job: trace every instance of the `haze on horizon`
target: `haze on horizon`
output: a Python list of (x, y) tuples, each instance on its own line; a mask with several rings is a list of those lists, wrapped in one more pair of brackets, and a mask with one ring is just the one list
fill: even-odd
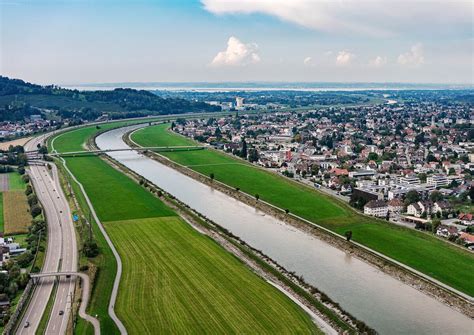
[(124, 82), (237, 82), (245, 81), (312, 82), (353, 82), (474, 83), (473, 18), (473, 5), (472, 1), (424, 0), (333, 1), (327, 0), (192, 0), (166, 1), (162, 0), (120, 1), (106, 0), (99, 3), (85, 0), (68, 1), (54, 0), (0, 0), (1, 29), (0, 36), (0, 71), (2, 75), (43, 84), (66, 84)]

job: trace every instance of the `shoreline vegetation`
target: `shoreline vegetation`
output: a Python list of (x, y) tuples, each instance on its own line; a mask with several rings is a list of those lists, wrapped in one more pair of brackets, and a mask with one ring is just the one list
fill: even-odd
[[(94, 165), (93, 169), (98, 169), (98, 173), (101, 170), (108, 171), (107, 175), (114, 174), (116, 173), (121, 176), (116, 178), (122, 183), (119, 185), (123, 186), (123, 180), (129, 180), (125, 184), (133, 183), (135, 188), (144, 189), (138, 185), (136, 181), (131, 181), (129, 177), (125, 176), (122, 172), (119, 172), (115, 170), (108, 164), (105, 161), (99, 157), (88, 156), (90, 157), (86, 157), (66, 158), (67, 163), (69, 169), (73, 170), (76, 177), (78, 177), (84, 185), (88, 194), (89, 195), (100, 218), (103, 222), (110, 234), (114, 241), (120, 239), (122, 239), (123, 244), (134, 244), (133, 248), (140, 248), (140, 246), (134, 243), (130, 243), (128, 239), (123, 239), (124, 235), (127, 236), (133, 235), (135, 233), (133, 231), (127, 228), (128, 226), (137, 227), (141, 227), (144, 229), (156, 229), (155, 225), (160, 225), (155, 222), (151, 228), (145, 221), (147, 221), (159, 214), (157, 213), (152, 213), (152, 218), (147, 218), (146, 215), (141, 215), (137, 213), (140, 211), (127, 211), (129, 216), (125, 218), (121, 216), (121, 221), (114, 221), (117, 217), (117, 215), (107, 210), (104, 206), (100, 205), (99, 199), (104, 196), (103, 192), (99, 197), (93, 195), (96, 190), (92, 184), (91, 180), (87, 180), (87, 175), (92, 175), (97, 176), (86, 168), (88, 164), (93, 161), (92, 165)], [(83, 145), (88, 138), (90, 145), (95, 135), (96, 135), (100, 132), (105, 131), (104, 129), (93, 127), (86, 127), (70, 133), (72, 137), (65, 140), (59, 142), (68, 142), (69, 144), (74, 143), (75, 149), (83, 150)], [(105, 299), (101, 298), (102, 302), (97, 300), (97, 292), (101, 292), (102, 297), (104, 292), (107, 292), (107, 289), (98, 291), (96, 286), (100, 286), (100, 282), (102, 282), (102, 287), (104, 284), (104, 272), (101, 266), (103, 264), (98, 264), (96, 271), (98, 272), (97, 281), (95, 286), (94, 284), (93, 295), (90, 306), (90, 310), (94, 312), (101, 309), (101, 320), (102, 322), (102, 317), (107, 318), (106, 309), (98, 308), (98, 307), (107, 305), (108, 299), (108, 295)], [(290, 300), (281, 293), (277, 289), (273, 288), (269, 289), (268, 288), (264, 289), (273, 292), (265, 299), (267, 300), (266, 305), (270, 296), (274, 300), (278, 296), (285, 301), (285, 304), (290, 304), (287, 306), (293, 306), (290, 310), (298, 311), (297, 315), (301, 315), (294, 320), (299, 320), (298, 325), (302, 326), (307, 323), (309, 319), (308, 315), (297, 307), (295, 303)], [(122, 282), (121, 285), (121, 291), (120, 291), (116, 306), (117, 312), (122, 320), (122, 315), (129, 319), (129, 321), (124, 322), (126, 325), (133, 324), (134, 320), (130, 320), (130, 319), (127, 314), (123, 308), (130, 304), (125, 304), (122, 298), (130, 293), (126, 293), (122, 292)], [(177, 212), (181, 213), (183, 209), (177, 210), (175, 206), (173, 210), (163, 208), (162, 211), (165, 211), (167, 213), (160, 213), (164, 215), (160, 220), (168, 221), (170, 217), (173, 218), (180, 218), (173, 212)], [(134, 192), (141, 193), (140, 197), (143, 197), (148, 199), (153, 198), (153, 202), (161, 202), (159, 199), (147, 191), (148, 196), (143, 195), (142, 193), (135, 190)], [(278, 314), (279, 323), (283, 323), (288, 324), (288, 318), (285, 322), (284, 313), (280, 312), (276, 314)], [(360, 329), (368, 329), (367, 333), (368, 332), (374, 332), (361, 323), (358, 323), (358, 321), (353, 321), (355, 326), (357, 324)], [(126, 258), (127, 254), (119, 245), (115, 246), (118, 248), (122, 258)], [(110, 268), (106, 271), (105, 277), (111, 278), (109, 276), (115, 273), (114, 269)], [(99, 240), (97, 228), (93, 228), (93, 234), (95, 239)], [(100, 251), (103, 253), (105, 245), (97, 241)], [(66, 144), (60, 151), (66, 151), (70, 149)], [(130, 266), (130, 260), (125, 260), (124, 266)], [(111, 125), (106, 129), (112, 129), (121, 125)], [(66, 136), (67, 132), (55, 137), (58, 139), (62, 136)], [(56, 145), (61, 146), (61, 143), (58, 144), (57, 139), (54, 143), (56, 149)], [(87, 329), (83, 327), (82, 333), (87, 333)], [(282, 330), (285, 325), (280, 325), (278, 329)], [(124, 276), (122, 280), (129, 280), (131, 279)], [(233, 317), (237, 316), (236, 312), (232, 313)], [(223, 251), (226, 255), (229, 251), (225, 248), (224, 249), (228, 251)], [(248, 269), (244, 271), (249, 271), (248, 266), (244, 266), (244, 268)], [(142, 234), (142, 237), (150, 233), (150, 232)], [(169, 206), (163, 205), (164, 207), (169, 208), (170, 204), (168, 203)], [(127, 192), (121, 192), (125, 194), (131, 195)], [(102, 253), (97, 256), (102, 258)], [(113, 183), (107, 183), (108, 187)], [(276, 304), (274, 308), (278, 308), (276, 307), (280, 304)], [(354, 326), (352, 325), (348, 327), (350, 329)], [(139, 236), (134, 240), (140, 239)], [(242, 267), (242, 264), (240, 263), (239, 267)], [(264, 288), (265, 287), (270, 284), (265, 284)], [(78, 171), (81, 169), (86, 171)], [(124, 187), (128, 190), (128, 186)], [(74, 192), (76, 196), (77, 196), (77, 192)], [(73, 190), (75, 185), (72, 185)], [(80, 198), (78, 203), (81, 203)], [(108, 328), (109, 331), (113, 328)], [(242, 291), (238, 294), (241, 295)], [(111, 190), (108, 190), (110, 194)], [(139, 205), (137, 209), (140, 209)], [(223, 248), (221, 245), (219, 248)], [(133, 280), (137, 280), (134, 277)], [(225, 292), (221, 292), (222, 295)], [(225, 293), (229, 295), (229, 292)], [(94, 227), (95, 224), (91, 225)], [(115, 173), (111, 171), (116, 171)], [(130, 297), (128, 297), (129, 302)], [(304, 316), (302, 319), (302, 314)], [(87, 214), (84, 216), (87, 217)], [(143, 256), (138, 257), (142, 258)], [(95, 300), (95, 303), (92, 302)], [(93, 128), (92, 130), (89, 128)], [(104, 178), (106, 178), (104, 174)]]
[[(466, 251), (459, 249), (415, 231), (411, 231), (379, 222), (356, 213), (352, 209), (341, 203), (306, 187), (232, 157), (214, 149), (210, 148), (206, 151), (146, 153), (152, 157), (204, 183), (211, 184), (210, 173), (214, 174), (213, 187), (223, 188), (225, 193), (259, 208), (290, 223), (295, 220), (289, 220), (290, 215), (283, 215), (268, 206), (264, 206), (264, 201), (281, 208), (289, 208), (292, 213), (314, 222), (342, 235), (345, 230), (349, 228), (357, 232), (366, 233), (367, 238), (359, 242), (370, 247), (429, 275), (469, 294), (472, 287), (469, 282), (469, 270), (472, 266), (472, 256)], [(413, 274), (404, 275), (408, 272), (389, 266), (373, 255), (367, 256), (368, 252), (358, 251), (359, 257), (375, 265), (390, 274), (436, 297), (472, 317), (471, 303)], [(155, 145), (184, 145), (197, 144), (194, 141), (169, 131), (167, 123), (138, 130), (128, 136), (132, 141), (144, 146)], [(377, 243), (364, 243), (368, 238), (381, 238), (381, 242), (394, 243), (409, 243), (409, 250), (418, 248), (417, 242), (423, 243), (420, 250), (429, 249), (437, 253), (426, 255), (408, 252), (405, 256), (398, 248), (389, 248), (387, 253), (377, 247)], [(436, 277), (442, 274), (441, 267), (450, 266), (440, 260), (432, 259), (438, 256), (447, 257), (439, 254), (448, 252), (449, 258), (458, 263), (457, 256), (461, 255), (461, 264), (466, 263), (462, 268), (453, 267), (454, 273), (447, 275), (448, 279), (464, 274), (464, 278), (455, 278), (454, 283), (463, 281), (461, 287), (452, 284), (451, 280)], [(298, 212), (288, 205), (282, 204), (285, 199), (292, 199), (295, 194), (295, 201), (302, 203), (315, 203), (322, 207), (329, 206), (329, 215), (317, 217), (322, 211), (312, 211), (313, 217), (305, 215), (304, 208)], [(267, 195), (264, 190), (258, 191), (261, 201), (248, 199), (254, 190), (249, 191), (252, 187), (264, 184), (268, 185), (278, 183), (280, 188), (273, 187), (267, 193), (272, 192), (272, 195)], [(413, 255), (421, 262), (423, 257), (429, 257), (436, 266), (432, 269), (408, 262), (403, 261), (409, 255)], [(253, 172), (266, 178), (262, 183), (251, 177), (251, 182), (246, 183), (245, 177)], [(292, 197), (282, 197), (275, 199), (279, 191), (288, 189), (293, 187)], [(302, 222), (292, 222), (306, 230), (315, 231), (306, 223)], [(330, 238), (328, 233), (317, 232), (316, 234), (335, 243), (334, 238)], [(349, 211), (355, 214), (351, 220), (343, 219)], [(216, 162), (233, 162), (234, 164), (213, 165)], [(346, 243), (337, 243), (340, 248), (347, 249)], [(298, 198), (299, 193), (306, 195), (305, 199)], [(392, 231), (398, 234), (397, 238), (391, 237)], [(237, 172), (231, 181), (229, 177), (233, 172)], [(337, 211), (344, 213), (337, 218)], [(350, 246), (349, 251), (353, 252), (354, 248)], [(234, 185), (236, 179), (240, 185)], [(204, 161), (209, 164), (200, 165)], [(380, 229), (390, 229), (384, 232)], [(138, 145), (129, 141), (131, 145)]]

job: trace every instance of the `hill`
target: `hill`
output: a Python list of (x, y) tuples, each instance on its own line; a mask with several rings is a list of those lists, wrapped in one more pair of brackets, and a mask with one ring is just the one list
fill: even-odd
[(0, 75), (0, 121), (20, 121), (31, 115), (47, 111), (52, 111), (65, 118), (80, 118), (90, 120), (96, 119), (104, 113), (108, 113), (113, 118), (121, 118), (151, 115), (161, 115), (194, 112), (207, 112), (220, 111), (220, 107), (214, 106), (201, 102), (197, 102), (179, 98), (162, 98), (148, 91), (123, 88), (105, 91), (81, 91), (62, 88), (54, 85), (44, 86), (29, 83), (19, 79), (11, 79)]

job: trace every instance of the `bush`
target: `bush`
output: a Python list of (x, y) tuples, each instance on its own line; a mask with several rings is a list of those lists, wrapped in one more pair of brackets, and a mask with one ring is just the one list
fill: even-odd
[(26, 268), (32, 261), (34, 258), (33, 254), (29, 251), (26, 251), (17, 257), (16, 260), (17, 264), (22, 268)]
[(84, 254), (88, 257), (91, 258), (96, 257), (99, 253), (99, 249), (97, 243), (94, 241), (89, 240), (85, 242), (84, 241), (83, 250)]
[(41, 214), (42, 212), (42, 211), (41, 207), (36, 204), (36, 205), (31, 206), (31, 214), (33, 218), (34, 218)]
[(30, 178), (27, 174), (23, 174), (22, 179), (25, 183), (29, 183), (30, 179)]
[(38, 199), (36, 195), (34, 194), (30, 194), (28, 197), (28, 203), (31, 208), (34, 205), (38, 204)]
[(31, 185), (27, 185), (25, 192), (25, 193), (27, 196), (31, 194), (32, 192), (33, 194), (33, 191)]

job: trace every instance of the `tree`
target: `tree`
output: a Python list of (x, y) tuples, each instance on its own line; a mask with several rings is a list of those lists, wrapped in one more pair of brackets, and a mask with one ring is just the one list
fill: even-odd
[(17, 264), (22, 268), (25, 268), (30, 264), (34, 257), (32, 253), (29, 251), (25, 251), (25, 252), (18, 256), (16, 259)]
[(24, 183), (28, 183), (30, 181), (30, 177), (26, 174), (25, 173), (22, 177), (22, 179)]
[(215, 176), (214, 173), (211, 172), (209, 176), (211, 180), (214, 180)]
[(261, 196), (257, 193), (256, 195), (255, 193), (255, 199), (258, 201), (260, 197)]
[(350, 241), (352, 237), (353, 234), (352, 231), (347, 231), (344, 233), (344, 237), (345, 236), (347, 241)]
[(40, 153), (38, 154), (43, 154), (43, 155), (48, 153), (48, 150), (46, 146), (41, 146), (38, 151)]
[(87, 240), (86, 242), (85, 240), (83, 247), (83, 251), (86, 256), (90, 258), (96, 257), (99, 253), (99, 248), (97, 244), (94, 240)]
[(30, 194), (28, 197), (28, 203), (30, 206), (30, 207), (37, 204), (38, 203), (38, 199), (36, 195), (34, 194)]
[(220, 129), (218, 126), (215, 131), (214, 136), (218, 139), (222, 138), (222, 134)]
[(243, 138), (242, 141), (242, 147), (241, 151), (240, 156), (245, 159), (247, 158), (247, 144), (245, 140), (245, 138)]
[(416, 202), (420, 201), (420, 197), (419, 193), (415, 190), (410, 190), (406, 195), (405, 200), (405, 204), (408, 205), (412, 203), (416, 203)]
[(27, 196), (31, 194), (33, 191), (31, 185), (27, 185), (26, 190), (25, 188), (25, 193)]
[(430, 195), (430, 199), (432, 202), (436, 202), (442, 200), (443, 200), (443, 196), (441, 192), (437, 191), (433, 191)]
[(438, 228), (441, 224), (441, 223), (440, 219), (436, 218), (432, 220), (431, 225), (431, 229), (433, 233), (437, 233), (436, 232)]
[(376, 161), (378, 158), (378, 154), (374, 152), (370, 152), (368, 156), (368, 160), (371, 160)]
[(41, 207), (36, 204), (32, 206), (31, 207), (31, 214), (33, 218), (34, 218), (41, 214), (42, 212), (42, 211)]
[(253, 148), (249, 150), (248, 160), (251, 162), (257, 162), (259, 160), (259, 156), (258, 151), (254, 148)]
[(426, 173), (420, 173), (419, 175), (418, 173), (418, 178), (419, 178), (421, 183), (426, 183), (427, 177)]

